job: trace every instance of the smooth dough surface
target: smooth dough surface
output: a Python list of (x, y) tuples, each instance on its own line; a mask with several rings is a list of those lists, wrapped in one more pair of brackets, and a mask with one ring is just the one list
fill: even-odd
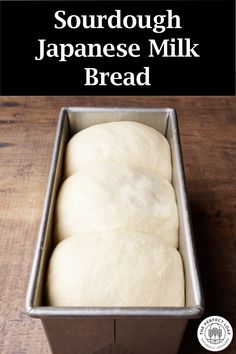
[(58, 195), (55, 210), (55, 226), (54, 230), (56, 243), (72, 235), (80, 233), (88, 233), (92, 231), (98, 232), (116, 230), (124, 230), (141, 232), (162, 237), (172, 245), (177, 248), (178, 240), (178, 215), (173, 186), (168, 181), (161, 178), (147, 170), (138, 168), (119, 166), (112, 164), (105, 164), (103, 165), (97, 165), (90, 168), (83, 168), (63, 182)]
[(65, 177), (70, 176), (76, 172), (82, 167), (107, 162), (111, 162), (119, 164), (127, 164), (134, 166), (146, 168), (154, 171), (159, 175), (171, 182), (172, 172), (170, 149), (169, 143), (163, 135), (156, 130), (146, 125), (135, 122), (110, 122), (92, 126), (74, 135), (67, 145), (65, 157)]
[(150, 234), (148, 238), (139, 233), (116, 231), (110, 232), (108, 231), (102, 234), (94, 234), (88, 236), (71, 237), (58, 244), (54, 251), (50, 260), (46, 285), (48, 304), (54, 306), (161, 306), (184, 306), (184, 280), (182, 260), (178, 251), (163, 240)]

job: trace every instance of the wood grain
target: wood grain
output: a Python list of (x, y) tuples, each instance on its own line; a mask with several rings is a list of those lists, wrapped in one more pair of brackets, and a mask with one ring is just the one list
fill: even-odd
[[(235, 97), (0, 97), (0, 279), (0, 354), (45, 354), (50, 353), (46, 339), (39, 320), (29, 319), (25, 312), (25, 297), (43, 203), (54, 140), (58, 112), (62, 106), (73, 106), (174, 107), (178, 113), (180, 124), (181, 139), (197, 249), (206, 302), (206, 315), (220, 315), (227, 318), (236, 330), (236, 203), (236, 101)], [(207, 352), (197, 343), (196, 332), (199, 320), (189, 322), (179, 354), (191, 353), (196, 354)], [(236, 353), (236, 339), (224, 352), (229, 353)]]

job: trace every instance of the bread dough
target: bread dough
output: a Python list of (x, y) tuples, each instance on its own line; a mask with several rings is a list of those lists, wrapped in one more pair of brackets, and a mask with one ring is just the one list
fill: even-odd
[(138, 233), (121, 231), (105, 232), (101, 234), (92, 234), (88, 237), (83, 235), (68, 238), (59, 243), (53, 252), (49, 266), (46, 285), (48, 304), (54, 306), (118, 306), (122, 307), (129, 306), (184, 306), (184, 280), (182, 260), (178, 251), (163, 240), (155, 236)]
[(76, 172), (82, 167), (107, 162), (112, 162), (118, 164), (128, 164), (131, 166), (143, 167), (154, 171), (159, 175), (171, 182), (172, 171), (170, 149), (169, 144), (165, 137), (155, 129), (140, 123), (134, 122), (110, 122), (92, 126), (79, 132), (71, 139), (67, 145), (65, 157), (65, 177), (70, 176)]
[(59, 192), (56, 204), (55, 213), (55, 237), (57, 242), (72, 235), (83, 233), (106, 231), (108, 233), (112, 230), (124, 230), (135, 231), (153, 234), (162, 237), (175, 247), (177, 247), (178, 239), (178, 216), (177, 209), (173, 187), (168, 181), (161, 178), (150, 171), (143, 169), (132, 167), (121, 167), (110, 163), (102, 165), (96, 165), (89, 168), (83, 168), (63, 182)]

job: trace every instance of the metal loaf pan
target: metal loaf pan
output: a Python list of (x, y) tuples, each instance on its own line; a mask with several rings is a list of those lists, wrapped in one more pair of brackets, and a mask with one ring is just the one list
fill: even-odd
[[(71, 107), (73, 108), (63, 108), (60, 113), (46, 197), (27, 295), (27, 311), (30, 317), (41, 319), (53, 353), (60, 354), (106, 354), (110, 353), (129, 354), (172, 354), (177, 353), (188, 319), (200, 317), (203, 313), (204, 308), (203, 299), (193, 241), (189, 209), (187, 201), (183, 166), (176, 113), (173, 109), (93, 108)], [(138, 308), (134, 307), (125, 308), (63, 307), (50, 307), (45, 304), (44, 297), (44, 281), (48, 262), (53, 246), (52, 235), (53, 213), (56, 194), (62, 180), (63, 155), (65, 146), (70, 137), (77, 132), (92, 125), (111, 121), (136, 121), (150, 126), (156, 129), (166, 136), (171, 146), (173, 173), (172, 182), (175, 190), (180, 222), (179, 235), (179, 250), (183, 258), (186, 284), (186, 306), (181, 308), (173, 307)]]

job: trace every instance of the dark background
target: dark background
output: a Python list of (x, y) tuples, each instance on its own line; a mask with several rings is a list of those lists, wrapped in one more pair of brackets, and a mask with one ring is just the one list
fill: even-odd
[[(76, 1), (42, 1), (5, 1), (1, 2), (1, 93), (3, 95), (118, 95), (235, 95), (235, 89), (235, 66), (234, 1), (230, 0), (218, 1), (138, 1), (135, 6), (133, 1), (120, 2), (112, 1)], [(65, 10), (67, 15), (76, 14), (114, 14), (114, 9), (121, 9), (123, 15), (130, 14), (165, 14), (166, 9), (172, 9), (173, 13), (180, 16), (182, 29), (167, 29), (163, 34), (156, 34), (150, 29), (115, 30), (107, 29), (66, 29), (60, 30), (54, 29), (54, 13), (58, 10)], [(34, 61), (34, 56), (38, 55), (39, 49), (38, 39), (47, 39), (47, 42), (60, 43), (118, 43), (122, 42), (131, 43), (138, 43), (141, 47), (141, 58), (69, 58), (67, 62), (59, 62), (57, 58), (49, 58), (43, 61)], [(116, 86), (84, 86), (85, 78), (84, 67), (94, 67), (102, 71), (118, 71), (122, 72), (131, 71), (135, 73), (142, 71), (144, 66), (150, 66), (151, 82), (152, 86), (138, 86), (134, 87)], [(193, 43), (199, 43), (200, 58), (164, 58), (160, 57), (148, 58), (148, 39), (156, 39), (159, 44), (164, 38), (173, 38), (191, 37)]]

